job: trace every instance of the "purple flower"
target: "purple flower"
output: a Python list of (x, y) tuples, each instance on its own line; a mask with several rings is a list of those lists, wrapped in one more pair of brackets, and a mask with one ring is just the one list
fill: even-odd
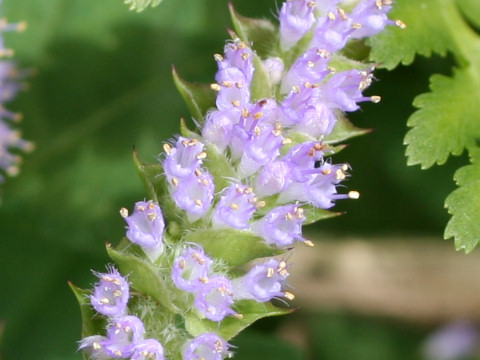
[(328, 10), (327, 14), (319, 19), (311, 44), (312, 47), (316, 47), (331, 52), (335, 52), (341, 50), (346, 44), (350, 35), (358, 26), (358, 24), (353, 23), (351, 18), (347, 17), (344, 11), (339, 8)]
[(290, 180), (289, 176), (290, 168), (287, 162), (283, 161), (273, 161), (262, 168), (259, 173), (256, 179), (255, 188), (255, 192), (260, 198), (276, 194), (284, 190), (288, 185)]
[(221, 197), (214, 211), (213, 218), (213, 224), (215, 228), (230, 227), (238, 229), (245, 229), (249, 227), (249, 222), (256, 209), (256, 198), (252, 188), (239, 184), (233, 184), (227, 188), (225, 192)]
[(289, 0), (284, 2), (279, 14), (280, 28), (280, 44), (283, 51), (287, 50), (297, 43), (310, 29), (315, 21), (314, 11), (315, 9), (315, 2), (310, 0)]
[(194, 294), (195, 298), (194, 303), (196, 308), (208, 319), (214, 321), (222, 321), (227, 315), (237, 315), (231, 308), (233, 304), (233, 298), (232, 285), (229, 279), (223, 276), (215, 276), (210, 278), (203, 285), (196, 288)]
[(248, 84), (252, 81), (253, 75), (255, 69), (253, 65), (253, 53), (250, 47), (244, 42), (238, 38), (233, 40), (226, 43), (224, 50), (224, 57), (217, 54), (215, 57), (218, 62), (218, 67), (220, 71), (229, 68), (235, 68), (241, 71), (247, 84)]
[(251, 175), (263, 166), (271, 162), (280, 155), (280, 148), (282, 147), (284, 139), (281, 132), (281, 127), (276, 128), (266, 124), (264, 125), (255, 127), (253, 133), (245, 143), (245, 151), (238, 167), (238, 174), (240, 178), (243, 178)]
[(291, 293), (282, 291), (282, 287), (289, 275), (287, 269), (287, 265), (285, 261), (279, 261), (275, 259), (270, 259), (264, 263), (254, 266), (245, 276), (234, 281), (235, 294), (235, 298), (242, 299), (242, 298), (251, 299), (261, 302), (265, 302), (270, 300), (275, 297), (286, 297), (291, 300), (295, 297)]
[(169, 179), (176, 177), (176, 178), (189, 177), (195, 169), (201, 165), (206, 155), (204, 151), (204, 145), (196, 139), (192, 139), (181, 137), (179, 137), (174, 148), (168, 144), (164, 144), (164, 148), (166, 155), (166, 157), (163, 163), (164, 171)]
[(370, 86), (373, 77), (371, 73), (373, 67), (367, 71), (357, 70), (357, 69), (340, 72), (335, 74), (326, 82), (320, 85), (320, 89), (321, 95), (325, 102), (329, 106), (333, 108), (337, 108), (343, 111), (355, 111), (359, 109), (358, 102), (367, 101), (377, 102), (381, 100), (378, 96), (366, 97), (362, 93), (366, 88)]
[(126, 233), (127, 238), (132, 242), (141, 246), (151, 261), (154, 262), (163, 251), (163, 234), (165, 225), (160, 207), (154, 202), (150, 200), (149, 202), (141, 201), (135, 204), (133, 215), (128, 216), (128, 211), (123, 207), (120, 212), (124, 218), (128, 225), (128, 229)]
[(204, 333), (189, 341), (185, 346), (183, 350), (183, 360), (221, 360), (227, 357), (231, 357), (232, 353), (228, 349), (230, 345), (223, 339), (217, 335), (213, 333)]
[(249, 86), (250, 84), (245, 77), (244, 73), (236, 67), (228, 67), (217, 71), (216, 78), (217, 83), (212, 86), (213, 89), (218, 91), (216, 99), (216, 107), (220, 110), (227, 110), (236, 109), (239, 111), (249, 104), (250, 98), (250, 91)]
[(214, 185), (212, 176), (207, 171), (197, 168), (190, 176), (178, 179), (176, 178), (172, 178), (172, 186), (170, 189), (175, 202), (178, 207), (186, 211), (187, 217), (190, 222), (193, 222), (204, 216), (209, 209), (213, 200), (214, 190), (215, 186)]
[(129, 299), (129, 285), (126, 279), (114, 268), (110, 267), (108, 273), (94, 273), (99, 278), (99, 282), (95, 285), (93, 293), (90, 297), (90, 300), (92, 305), (98, 313), (109, 317), (123, 315), (126, 309), (127, 303)]
[(303, 55), (299, 57), (291, 67), (285, 76), (282, 82), (282, 92), (285, 93), (289, 91), (295, 85), (299, 86), (306, 82), (313, 83), (317, 83), (323, 80), (331, 71), (328, 66), (330, 60), (330, 56), (329, 52), (320, 48), (315, 47), (306, 51)]
[(217, 146), (219, 150), (224, 151), (230, 143), (232, 136), (232, 131), (234, 124), (238, 123), (240, 116), (240, 112), (235, 110), (229, 109), (231, 110), (214, 110), (207, 113), (205, 123), (202, 129), (202, 134), (203, 138)]
[(106, 339), (104, 336), (96, 335), (92, 335), (94, 336), (89, 336), (83, 339), (79, 343), (79, 350), (83, 350), (89, 355), (91, 359), (100, 360), (105, 360), (111, 358), (105, 351), (103, 344)]
[(383, 30), (388, 25), (396, 25), (402, 27), (406, 26), (402, 23), (397, 21), (389, 20), (387, 14), (391, 9), (392, 0), (364, 0), (357, 5), (351, 13), (351, 17), (354, 22), (360, 25), (352, 34), (352, 38), (361, 38), (371, 36), (376, 34)]
[(263, 64), (269, 76), (270, 83), (271, 87), (277, 85), (282, 79), (284, 68), (284, 63), (282, 59), (278, 57), (270, 57), (264, 60), (263, 59)]
[(106, 353), (111, 357), (116, 358), (123, 358), (130, 357), (135, 349), (136, 345), (143, 339), (144, 333), (144, 326), (141, 320), (135, 316), (125, 316), (113, 318), (107, 328), (107, 338), (102, 344)]
[(321, 142), (307, 142), (293, 146), (286, 155), (283, 160), (287, 162), (290, 170), (289, 175), (292, 180), (298, 182), (304, 182), (310, 179), (311, 175), (318, 173), (317, 166), (318, 162), (323, 162), (325, 147)]
[[(278, 154), (283, 141), (281, 134), (282, 123), (284, 117), (282, 112), (275, 101), (270, 99), (264, 99), (243, 109), (241, 115), (237, 124), (233, 126), (230, 147), (232, 160), (236, 161), (245, 156), (249, 157), (260, 166), (274, 159)], [(252, 169), (252, 173), (257, 169)]]
[(194, 245), (184, 250), (180, 255), (176, 257), (172, 267), (172, 279), (175, 285), (180, 289), (185, 291), (194, 292), (199, 287), (209, 281), (208, 274), (213, 261), (209, 257), (205, 255), (203, 248), (199, 245)]
[(164, 351), (163, 347), (157, 340), (153, 339), (145, 339), (136, 344), (134, 348), (133, 353), (130, 360), (164, 360)]
[(349, 198), (355, 199), (359, 197), (358, 192), (352, 191), (346, 194), (338, 194), (336, 188), (339, 183), (346, 179), (347, 175), (348, 165), (344, 164), (338, 165), (333, 165), (326, 162), (313, 169), (297, 169), (304, 177), (302, 182), (292, 182), (286, 190), (279, 195), (278, 203), (284, 203), (294, 201), (300, 201), (312, 204), (313, 206), (324, 209), (332, 207), (335, 200)]
[(281, 248), (293, 245), (294, 241), (306, 241), (302, 236), (302, 225), (305, 220), (303, 209), (294, 204), (290, 204), (275, 208), (262, 218), (252, 224), (252, 231), (265, 239), (267, 243)]

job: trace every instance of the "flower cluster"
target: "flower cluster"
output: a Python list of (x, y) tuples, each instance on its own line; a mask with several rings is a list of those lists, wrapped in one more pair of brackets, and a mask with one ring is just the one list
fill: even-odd
[(8, 23), (3, 17), (0, 21), (0, 184), (6, 180), (6, 176), (14, 176), (18, 174), (21, 161), (20, 152), (27, 152), (33, 150), (33, 144), (23, 139), (20, 132), (12, 126), (21, 120), (21, 115), (5, 108), (5, 104), (14, 99), (22, 87), (21, 81), (25, 75), (23, 72), (18, 70), (16, 65), (13, 61), (4, 59), (13, 55), (13, 50), (6, 47), (3, 36), (4, 32), (15, 31), (23, 31), (26, 27), (25, 22), (15, 23)]
[[(248, 31), (254, 32), (258, 22), (237, 18), (236, 22), (244, 22), (242, 39), (233, 32), (222, 53), (214, 55), (218, 68), (214, 83), (206, 87), (192, 86), (177, 77), (176, 82), (187, 101), (196, 111), (197, 131), (191, 131), (183, 123), (181, 134), (166, 144), (157, 164), (145, 165), (136, 158), (136, 163), (152, 200), (136, 202), (132, 213), (123, 207), (120, 212), (127, 225), (126, 236), (116, 249), (108, 246), (107, 251), (123, 273), (128, 275), (128, 281), (112, 266), (107, 274), (97, 274), (99, 281), (88, 297), (89, 304), (105, 321), (96, 333), (85, 333), (79, 347), (95, 359), (113, 358), (187, 360), (221, 360), (232, 355), (227, 341), (258, 318), (282, 314), (289, 311), (272, 305), (271, 299), (294, 300), (294, 295), (288, 289), (289, 266), (286, 254), (297, 243), (313, 246), (302, 234), (302, 227), (327, 216), (337, 200), (360, 196), (357, 191), (341, 192), (342, 183), (349, 177), (349, 164), (334, 164), (329, 157), (342, 148), (334, 144), (348, 137), (348, 122), (343, 113), (359, 110), (359, 103), (366, 101), (379, 102), (379, 96), (366, 96), (362, 93), (372, 82), (373, 66), (346, 58), (342, 51), (349, 42), (373, 35), (389, 24), (403, 26), (402, 22), (389, 20), (390, 0), (361, 0), (348, 12), (338, 6), (339, 0), (326, 0), (318, 4), (310, 0), (287, 0), (280, 9), (277, 43), (269, 53), (260, 53), (248, 39)], [(215, 100), (200, 109), (200, 104), (210, 96)], [(341, 136), (335, 133), (338, 126), (347, 128)], [(91, 328), (95, 327), (91, 319), (84, 318)]]

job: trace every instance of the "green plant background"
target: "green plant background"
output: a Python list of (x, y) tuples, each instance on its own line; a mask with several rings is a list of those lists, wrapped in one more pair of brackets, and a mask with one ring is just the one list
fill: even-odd
[[(36, 75), (28, 79), (29, 88), (9, 108), (23, 112), (23, 137), (36, 142), (37, 150), (25, 158), (21, 174), (2, 187), (0, 214), (0, 317), (5, 326), (0, 345), (3, 359), (81, 359), (76, 347), (80, 332), (80, 312), (66, 281), (88, 288), (94, 279), (89, 269), (102, 270), (109, 261), (104, 249), (104, 242), (116, 242), (123, 236), (125, 223), (117, 211), (123, 206), (129, 207), (145, 195), (132, 162), (132, 149), (134, 145), (144, 161), (154, 161), (162, 148), (162, 142), (178, 131), (179, 118), (190, 116), (172, 81), (171, 66), (175, 65), (182, 77), (191, 81), (211, 82), (216, 69), (213, 53), (222, 52), (230, 22), (226, 0), (164, 0), (161, 5), (138, 14), (128, 10), (121, 0), (3, 0), (3, 11), (10, 21), (26, 20), (30, 28), (22, 34), (7, 34), (7, 44), (16, 50), (15, 58), (23, 67), (33, 69)], [(454, 158), (448, 165), (425, 172), (406, 167), (402, 142), (406, 129), (405, 121), (413, 110), (411, 103), (415, 95), (428, 90), (428, 76), (434, 72), (449, 73), (450, 58), (429, 60), (419, 59), (410, 68), (399, 68), (392, 72), (380, 71), (370, 93), (382, 95), (383, 101), (377, 105), (368, 104), (350, 118), (357, 126), (375, 129), (371, 134), (350, 141), (350, 146), (336, 157), (338, 161), (348, 161), (354, 169), (348, 188), (360, 190), (361, 200), (340, 203), (337, 209), (347, 211), (346, 215), (319, 223), (316, 227), (320, 238), (340, 239), (352, 234), (373, 237), (395, 235), (434, 235), (440, 240), (448, 217), (443, 207), (444, 197), (455, 188), (452, 178), (454, 169), (467, 161), (465, 157)], [(310, 347), (302, 351), (269, 335), (283, 319), (266, 319), (233, 342), (238, 347), (236, 359), (416, 359), (421, 341), (430, 328), (343, 312), (329, 313), (304, 309), (294, 315), (309, 331)], [(279, 3), (272, 0), (234, 0), (233, 4), (241, 15), (273, 18)]]

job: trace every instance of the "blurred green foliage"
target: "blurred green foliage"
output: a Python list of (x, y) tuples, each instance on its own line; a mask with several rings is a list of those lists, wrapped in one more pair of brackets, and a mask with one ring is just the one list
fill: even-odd
[[(104, 246), (105, 241), (117, 242), (124, 233), (124, 220), (117, 214), (121, 206), (129, 207), (146, 195), (133, 164), (132, 149), (134, 145), (143, 161), (152, 162), (161, 151), (162, 142), (179, 131), (179, 118), (188, 116), (188, 111), (173, 83), (170, 67), (174, 64), (180, 75), (190, 81), (211, 82), (216, 68), (213, 53), (222, 52), (227, 27), (231, 27), (227, 3), (220, 0), (164, 0), (160, 6), (140, 13), (129, 12), (121, 0), (4, 0), (2, 9), (10, 21), (26, 20), (29, 27), (24, 34), (7, 34), (7, 44), (16, 50), (15, 58), (23, 67), (35, 69), (36, 75), (28, 79), (29, 87), (9, 108), (24, 113), (24, 121), (21, 125), (25, 138), (36, 142), (37, 150), (26, 157), (20, 175), (2, 187), (0, 214), (0, 270), (2, 289), (0, 299), (0, 319), (6, 323), (0, 350), (5, 359), (80, 359), (75, 347), (80, 335), (80, 314), (76, 301), (67, 284), (68, 280), (85, 289), (94, 281), (89, 269), (103, 270), (108, 260)], [(379, 81), (369, 92), (382, 95), (383, 102), (377, 105), (367, 104), (363, 111), (350, 117), (358, 126), (376, 129), (373, 133), (351, 141), (351, 146), (338, 155), (338, 161), (348, 161), (353, 167), (353, 176), (347, 185), (363, 193), (360, 200), (341, 203), (337, 210), (348, 210), (348, 214), (319, 224), (317, 230), (341, 235), (350, 234), (378, 235), (383, 234), (441, 234), (448, 215), (441, 210), (444, 196), (454, 188), (452, 178), (454, 163), (425, 173), (414, 168), (406, 169), (402, 140), (414, 95), (427, 90), (429, 74), (449, 70), (450, 60), (437, 59), (433, 62), (417, 61), (410, 69), (401, 68), (392, 73), (378, 72)], [(256, 326), (232, 342), (239, 346), (237, 359), (353, 359), (407, 359), (405, 352), (415, 352), (418, 345), (408, 331), (401, 331), (393, 324), (335, 315), (320, 315), (310, 319), (319, 322), (309, 327), (311, 336), (321, 340), (304, 353), (268, 335), (270, 322)], [(246, 16), (273, 18), (278, 4), (272, 0), (234, 0), (236, 11)], [(382, 356), (365, 356), (365, 349), (376, 346), (379, 341), (382, 345)], [(358, 323), (370, 329), (358, 338)], [(341, 344), (356, 344), (346, 356)], [(405, 335), (406, 346), (401, 346), (395, 341)]]

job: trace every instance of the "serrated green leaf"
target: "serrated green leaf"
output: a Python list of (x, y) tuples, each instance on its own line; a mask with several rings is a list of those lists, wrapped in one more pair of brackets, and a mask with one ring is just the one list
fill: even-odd
[(457, 170), (453, 177), (459, 188), (453, 191), (446, 199), (445, 205), (449, 212), (452, 216), (447, 225), (444, 235), (445, 239), (454, 237), (455, 248), (458, 250), (463, 250), (467, 253), (471, 252), (479, 242), (480, 238), (480, 165), (480, 148), (476, 147), (471, 150), (471, 158), (472, 164), (463, 167)]
[(411, 128), (406, 135), (404, 143), (408, 146), (406, 152), (409, 165), (420, 164), (422, 168), (427, 168), (435, 164), (444, 164), (450, 154), (457, 155), (461, 154), (464, 148), (472, 146), (480, 134), (480, 88), (476, 80), (478, 75), (474, 68), (455, 70), (453, 78), (437, 74), (432, 76), (430, 87), (433, 92), (420, 95), (414, 100), (414, 105), (419, 108), (408, 120), (407, 125)]
[(350, 138), (358, 136), (363, 135), (371, 131), (370, 129), (362, 129), (355, 126), (346, 118), (346, 116), (341, 113), (336, 113), (337, 121), (332, 132), (324, 138), (324, 143), (329, 144), (334, 144), (345, 141)]
[(210, 256), (224, 260), (229, 266), (239, 266), (257, 258), (278, 255), (282, 251), (273, 248), (268, 245), (263, 238), (255, 235), (249, 231), (245, 231), (233, 229), (202, 229), (187, 234), (183, 239), (187, 242), (191, 242), (200, 244)]
[(194, 337), (206, 332), (212, 332), (216, 333), (227, 341), (231, 339), (244, 329), (249, 326), (254, 322), (262, 318), (267, 317), (283, 315), (293, 312), (293, 309), (283, 309), (276, 307), (269, 302), (261, 303), (251, 300), (243, 300), (237, 302), (234, 307), (235, 311), (243, 316), (242, 320), (232, 316), (227, 317), (220, 323), (211, 321), (206, 319), (200, 319), (194, 314), (187, 315), (185, 319), (185, 326), (187, 331)]
[(407, 65), (412, 63), (416, 53), (428, 57), (433, 53), (444, 55), (448, 51), (456, 48), (455, 40), (452, 38), (450, 30), (452, 16), (457, 12), (453, 0), (400, 0), (395, 2), (395, 6), (389, 16), (392, 19), (399, 19), (407, 25), (405, 29), (394, 26), (389, 26), (379, 34), (369, 39), (368, 43), (372, 48), (370, 59), (388, 69), (393, 69), (400, 63)]
[(110, 244), (107, 244), (106, 249), (110, 258), (117, 263), (122, 273), (127, 276), (132, 288), (145, 294), (150, 296), (171, 311), (175, 313), (179, 311), (172, 302), (170, 296), (170, 292), (165, 280), (153, 266), (142, 259), (133, 255), (115, 250)]
[(456, 0), (456, 3), (460, 10), (463, 16), (465, 16), (468, 20), (469, 21), (479, 29), (480, 29), (480, 4), (478, 0)]
[(209, 84), (191, 83), (186, 81), (179, 76), (174, 67), (173, 66), (172, 71), (174, 82), (178, 90), (184, 99), (193, 117), (199, 124), (203, 125), (204, 121), (204, 114), (211, 108), (215, 106), (216, 93), (211, 88)]
[(268, 20), (262, 19), (257, 19), (245, 17), (237, 13), (234, 8), (232, 3), (230, 3), (229, 8), (234, 28), (240, 39), (241, 39), (247, 43), (252, 45), (258, 55), (263, 58), (270, 56), (274, 52), (273, 49), (276, 45), (278, 41), (278, 33), (277, 26)]
[(93, 335), (97, 335), (104, 332), (106, 322), (104, 318), (100, 317), (91, 306), (89, 297), (91, 293), (87, 290), (82, 289), (76, 286), (73, 283), (69, 282), (67, 283), (73, 292), (79, 304), (81, 313), (82, 321), (82, 338)]
[(129, 10), (134, 10), (138, 12), (140, 12), (150, 5), (154, 7), (160, 4), (162, 0), (124, 0), (124, 3), (130, 5)]
[(217, 147), (211, 144), (207, 144), (205, 147), (205, 152), (208, 154), (204, 161), (204, 165), (209, 171), (213, 177), (216, 191), (220, 191), (230, 185), (230, 179), (236, 178), (236, 173), (229, 160), (223, 152), (219, 151)]
[(134, 150), (133, 155), (134, 163), (141, 178), (144, 184), (147, 194), (148, 198), (158, 202), (160, 197), (165, 194), (165, 183), (163, 177), (161, 176), (163, 173), (163, 167), (160, 163), (154, 164), (146, 164), (141, 161), (136, 150)]

